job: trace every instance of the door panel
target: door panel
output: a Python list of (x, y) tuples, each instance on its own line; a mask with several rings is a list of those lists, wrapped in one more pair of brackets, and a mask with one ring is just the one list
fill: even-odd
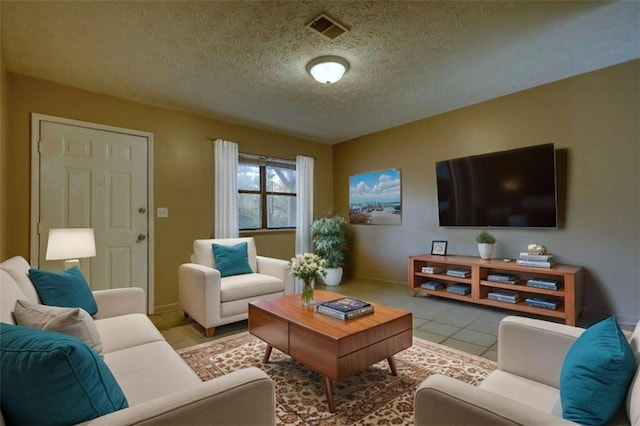
[[(82, 227), (93, 227), (96, 241), (96, 258), (81, 259), (81, 269), (94, 290), (136, 286), (148, 291), (148, 225), (147, 138), (129, 134), (47, 121), (40, 121), (40, 233), (39, 264), (42, 269), (62, 270), (62, 261), (45, 261), (45, 255), (49, 228)], [(146, 238), (138, 239), (139, 234)]]

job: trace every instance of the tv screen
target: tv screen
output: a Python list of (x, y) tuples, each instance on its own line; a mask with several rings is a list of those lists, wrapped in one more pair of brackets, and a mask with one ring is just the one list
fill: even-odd
[(524, 148), (436, 162), (436, 167), (439, 219), (440, 226), (547, 228), (557, 228), (556, 158), (553, 143)]

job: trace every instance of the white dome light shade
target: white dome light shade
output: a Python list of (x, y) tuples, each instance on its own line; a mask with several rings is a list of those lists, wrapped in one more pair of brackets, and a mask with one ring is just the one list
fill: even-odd
[(343, 58), (336, 56), (323, 56), (311, 60), (307, 65), (307, 70), (312, 77), (317, 81), (324, 84), (329, 84), (334, 83), (340, 80), (350, 67), (348, 61)]

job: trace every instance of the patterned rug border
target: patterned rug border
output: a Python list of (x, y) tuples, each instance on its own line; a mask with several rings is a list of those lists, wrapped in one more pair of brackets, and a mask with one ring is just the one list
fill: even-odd
[(240, 339), (250, 334), (248, 331), (244, 331), (222, 337), (213, 339), (203, 343), (198, 344), (177, 350), (175, 351), (179, 354), (186, 352), (203, 348), (212, 344), (219, 343), (223, 343), (229, 340)]
[[(482, 360), (494, 364), (494, 369), (497, 365), (496, 362), (483, 357), (437, 343), (433, 342), (414, 336), (412, 336), (414, 345), (417, 343), (429, 347), (433, 346), (443, 351), (462, 357), (469, 357), (474, 359)], [(251, 333), (244, 331), (234, 334), (218, 338), (202, 343), (176, 350), (178, 354), (199, 349), (217, 343), (223, 343), (229, 340), (240, 339), (244, 338)]]
[(247, 331), (238, 333), (188, 347), (176, 351), (203, 381), (210, 380), (251, 365), (260, 368), (272, 378), (276, 387), (276, 413), (278, 426), (299, 425), (374, 425), (384, 424), (405, 425), (413, 424), (413, 397), (418, 386), (427, 377), (434, 374), (444, 374), (472, 385), (480, 383), (497, 366), (494, 361), (456, 349), (415, 337), (412, 346), (394, 356), (398, 372), (397, 376), (391, 376), (386, 360), (380, 361), (364, 371), (334, 383), (334, 399), (336, 403), (336, 413), (328, 413), (321, 375), (311, 370), (282, 352), (275, 350), (268, 364), (261, 363), (266, 346), (264, 342)]

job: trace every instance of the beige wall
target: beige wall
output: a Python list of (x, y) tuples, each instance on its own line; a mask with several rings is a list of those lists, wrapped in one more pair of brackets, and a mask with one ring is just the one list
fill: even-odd
[(0, 2), (0, 260), (4, 260), (7, 256), (5, 233), (6, 233), (6, 224), (4, 211), (6, 204), (6, 179), (5, 174), (7, 159), (7, 125), (6, 127), (7, 119), (7, 75), (2, 44), (2, 2)]
[[(213, 230), (213, 143), (209, 138), (221, 138), (238, 142), (240, 151), (283, 158), (293, 159), (299, 154), (315, 157), (315, 178), (327, 184), (317, 185), (314, 194), (316, 217), (332, 209), (332, 158), (330, 146), (223, 122), (210, 118), (149, 106), (28, 77), (9, 73), (8, 156), (7, 172), (11, 178), (6, 187), (10, 208), (4, 207), (1, 212), (8, 220), (6, 257), (14, 255), (29, 257), (30, 173), (30, 128), (31, 112), (151, 132), (154, 134), (154, 207), (169, 207), (169, 218), (155, 218), (155, 271), (155, 306), (163, 310), (177, 307), (177, 272), (179, 264), (188, 261), (194, 239), (212, 237)], [(284, 258), (293, 257), (295, 244), (294, 231), (258, 234), (256, 243), (260, 254)]]
[(392, 167), (400, 167), (402, 179), (402, 226), (353, 226), (349, 266), (350, 275), (401, 283), (407, 283), (406, 263), (408, 255), (429, 252), (432, 240), (448, 240), (448, 254), (478, 255), (474, 239), (478, 229), (443, 228), (438, 226), (435, 169), (435, 161), (551, 142), (559, 149), (566, 150), (568, 158), (565, 225), (557, 230), (494, 229), (497, 241), (495, 257), (514, 257), (530, 243), (542, 243), (563, 263), (583, 265), (587, 268), (586, 310), (593, 315), (616, 314), (623, 322), (630, 323), (640, 320), (640, 237), (639, 182), (640, 60), (620, 65), (542, 86), (339, 144), (334, 147), (334, 206), (339, 213), (348, 214), (348, 180), (350, 175)]

